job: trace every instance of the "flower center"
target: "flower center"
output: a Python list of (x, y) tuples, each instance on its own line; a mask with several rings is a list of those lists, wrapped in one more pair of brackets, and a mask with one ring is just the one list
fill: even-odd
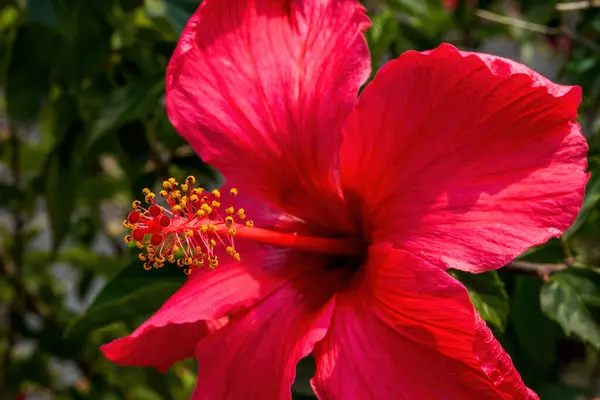
[[(138, 199), (131, 204), (133, 209), (123, 223), (124, 227), (131, 230), (131, 234), (125, 235), (125, 241), (129, 243), (136, 242), (137, 248), (145, 250), (139, 254), (139, 259), (144, 262), (144, 269), (162, 268), (166, 262), (173, 263), (182, 268), (186, 274), (190, 274), (193, 267), (201, 267), (207, 264), (209, 268), (214, 269), (220, 264), (215, 250), (220, 247), (224, 248), (227, 255), (238, 261), (242, 258), (236, 249), (234, 238), (242, 239), (264, 244), (292, 248), (304, 251), (336, 255), (355, 255), (363, 253), (363, 245), (354, 240), (342, 238), (322, 238), (286, 233), (259, 228), (254, 228), (254, 221), (247, 219), (245, 209), (229, 206), (223, 210), (221, 206), (223, 199), (220, 190), (209, 192), (200, 187), (193, 187), (196, 181), (193, 176), (188, 176), (182, 184), (171, 178), (163, 182), (163, 189), (158, 194), (166, 200), (167, 208), (156, 203), (156, 195), (148, 189), (143, 190), (147, 207), (143, 207)], [(238, 195), (238, 189), (232, 188), (228, 195), (233, 198)]]

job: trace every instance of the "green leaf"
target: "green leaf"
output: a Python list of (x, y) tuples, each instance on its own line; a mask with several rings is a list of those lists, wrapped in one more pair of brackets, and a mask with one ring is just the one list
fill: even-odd
[(509, 299), (504, 287), (504, 284), (496, 271), (491, 271), (479, 274), (472, 274), (460, 271), (451, 272), (467, 287), (470, 299), (482, 318), (502, 331), (504, 328), (509, 310)]
[(142, 79), (126, 86), (121, 87), (113, 91), (107, 100), (106, 104), (93, 124), (86, 147), (88, 149), (99, 140), (111, 131), (127, 122), (135, 120), (143, 117), (156, 107), (160, 96), (164, 90), (164, 86), (163, 77), (154, 77)]
[(166, 18), (178, 35), (182, 32), (186, 24), (197, 5), (192, 2), (185, 0), (146, 0), (146, 12), (150, 18)]
[(62, 241), (68, 232), (70, 225), (70, 217), (74, 202), (75, 189), (72, 184), (73, 180), (73, 171), (60, 157), (59, 153), (54, 153), (49, 160), (46, 171), (46, 205), (52, 231), (52, 245), (54, 252), (58, 249)]
[(5, 79), (6, 84), (5, 93), (7, 112), (10, 118), (14, 120), (29, 121), (35, 118), (41, 109), (50, 87), (50, 76), (52, 61), (52, 41), (55, 36), (48, 30), (38, 25), (25, 25), (19, 29), (13, 42)]
[(541, 399), (548, 400), (574, 400), (584, 398), (585, 390), (581, 388), (572, 387), (565, 384), (559, 383), (546, 383), (538, 390), (536, 390)]
[(83, 128), (81, 123), (76, 122), (69, 127), (65, 135), (52, 152), (48, 158), (45, 170), (45, 193), (46, 205), (52, 231), (52, 248), (56, 252), (69, 231), (70, 227), (70, 219), (75, 203), (75, 197), (77, 185), (79, 166), (75, 158), (76, 152), (77, 137), (81, 136)]
[(80, 338), (85, 336), (94, 330), (117, 321), (130, 322), (136, 321), (141, 316), (147, 315), (157, 310), (185, 281), (185, 274), (175, 267), (167, 266), (161, 269), (144, 270), (140, 261), (136, 260), (127, 266), (111, 280), (107, 284), (86, 311), (69, 326), (66, 335)]
[(509, 333), (514, 333), (515, 343), (515, 349), (511, 355), (524, 380), (532, 385), (544, 381), (556, 360), (556, 349), (558, 341), (563, 337), (563, 333), (559, 325), (542, 313), (539, 302), (542, 283), (539, 278), (533, 276), (510, 274), (512, 278), (511, 303), (511, 311), (509, 317)]
[(553, 275), (543, 287), (540, 293), (541, 310), (549, 317), (559, 323), (567, 335), (574, 334), (596, 348), (600, 348), (600, 327), (588, 308), (593, 305), (598, 305), (597, 299), (600, 295), (599, 279), (595, 271), (568, 269)]
[(572, 236), (581, 228), (588, 219), (591, 213), (600, 203), (600, 179), (598, 178), (598, 174), (592, 174), (593, 178), (588, 185), (583, 203), (576, 219), (569, 229), (564, 233), (563, 237), (568, 238)]
[(24, 193), (18, 188), (13, 185), (4, 182), (0, 182), (0, 206), (4, 207), (9, 206), (24, 202)]
[(372, 63), (372, 74), (374, 74), (384, 61), (384, 56), (394, 41), (397, 34), (399, 25), (395, 15), (391, 10), (387, 10), (373, 16), (372, 21), (372, 27), (367, 31), (366, 35), (371, 53)]
[(30, 19), (51, 28), (57, 28), (57, 19), (52, 0), (27, 0), (27, 12)]
[(296, 377), (292, 386), (292, 393), (295, 399), (305, 398), (310, 399), (315, 398), (310, 382), (315, 373), (316, 367), (315, 361), (312, 355), (305, 357), (299, 361), (296, 367)]

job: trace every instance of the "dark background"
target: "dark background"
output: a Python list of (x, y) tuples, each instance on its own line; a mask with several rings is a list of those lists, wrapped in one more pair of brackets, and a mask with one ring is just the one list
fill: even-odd
[[(131, 331), (175, 290), (184, 278), (176, 268), (147, 272), (121, 238), (125, 233), (121, 224), (133, 199), (140, 198), (142, 187), (152, 187), (170, 175), (181, 179), (193, 173), (209, 186), (217, 175), (200, 161), (169, 124), (164, 110), (164, 71), (178, 36), (199, 1), (191, 0), (0, 0), (0, 293), (0, 398), (63, 399), (186, 399), (196, 382), (193, 359), (176, 365), (163, 375), (149, 369), (125, 368), (110, 364), (99, 352), (99, 345)], [(600, 394), (600, 179), (598, 119), (600, 88), (600, 8), (580, 2), (564, 4), (546, 0), (512, 1), (467, 1), (451, 7), (438, 0), (365, 1), (374, 25), (367, 33), (375, 71), (387, 60), (408, 49), (428, 50), (447, 40), (463, 49), (475, 49), (519, 60), (554, 80), (584, 87), (580, 121), (591, 146), (589, 161), (592, 178), (580, 217), (563, 238), (534, 249), (499, 272), (458, 276), (468, 286), (474, 304), (510, 353), (527, 384), (540, 393), (543, 400), (591, 399)], [(310, 398), (311, 359), (301, 361), (294, 390), (296, 398)]]

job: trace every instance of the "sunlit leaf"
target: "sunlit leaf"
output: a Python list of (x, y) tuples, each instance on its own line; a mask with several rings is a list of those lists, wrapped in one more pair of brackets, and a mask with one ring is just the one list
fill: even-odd
[(496, 271), (492, 271), (479, 274), (472, 274), (460, 271), (451, 272), (467, 287), (470, 299), (478, 312), (485, 321), (491, 324), (500, 330), (503, 330), (509, 310), (509, 299), (504, 287), (504, 284)]
[[(146, 0), (146, 11), (151, 18), (155, 18), (159, 17), (166, 18), (171, 24), (178, 35), (182, 32), (187, 22), (191, 15), (193, 8), (190, 11), (189, 1), (183, 0)], [(196, 6), (198, 4), (194, 4), (192, 7)]]
[(597, 348), (600, 348), (600, 326), (588, 308), (592, 305), (598, 305), (598, 298), (600, 294), (600, 288), (597, 283), (598, 277), (594, 275), (585, 276), (581, 271), (567, 269), (551, 276), (549, 280), (542, 288), (540, 295), (541, 308), (547, 316), (559, 323), (567, 335), (573, 334)]
[(600, 179), (598, 179), (599, 174), (592, 174), (592, 180), (588, 184), (585, 197), (581, 208), (575, 221), (567, 231), (562, 235), (566, 238), (569, 238), (579, 230), (588, 219), (591, 213), (600, 203)]

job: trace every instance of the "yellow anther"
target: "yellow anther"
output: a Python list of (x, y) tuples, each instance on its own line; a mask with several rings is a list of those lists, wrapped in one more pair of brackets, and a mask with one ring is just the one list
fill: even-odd
[(246, 222), (246, 226), (251, 228), (252, 227), (254, 226), (254, 222), (251, 220), (250, 220)]
[[(224, 205), (225, 213), (221, 211), (220, 190), (213, 190), (206, 194), (204, 188), (194, 186), (196, 179), (190, 175), (183, 182), (178, 182), (173, 178), (163, 181), (162, 186), (156, 194), (148, 188), (144, 188), (142, 201), (137, 200), (132, 203), (133, 212), (123, 222), (124, 227), (131, 230), (140, 229), (144, 230), (125, 236), (124, 240), (128, 243), (135, 243), (142, 251), (137, 257), (143, 262), (145, 269), (162, 268), (168, 262), (177, 265), (188, 274), (196, 267), (206, 265), (213, 269), (220, 265), (214, 249), (222, 244), (229, 256), (236, 260), (240, 260), (240, 254), (235, 250), (233, 237), (236, 233), (237, 223), (246, 218), (245, 210), (232, 206)], [(165, 207), (155, 203), (155, 195), (160, 195), (171, 210), (166, 211)], [(230, 195), (237, 196), (239, 190), (232, 188), (228, 190)], [(247, 221), (246, 226), (253, 226), (253, 221)], [(150, 205), (142, 206), (144, 199)], [(139, 235), (140, 241), (133, 239)], [(156, 212), (157, 207), (161, 212)]]

